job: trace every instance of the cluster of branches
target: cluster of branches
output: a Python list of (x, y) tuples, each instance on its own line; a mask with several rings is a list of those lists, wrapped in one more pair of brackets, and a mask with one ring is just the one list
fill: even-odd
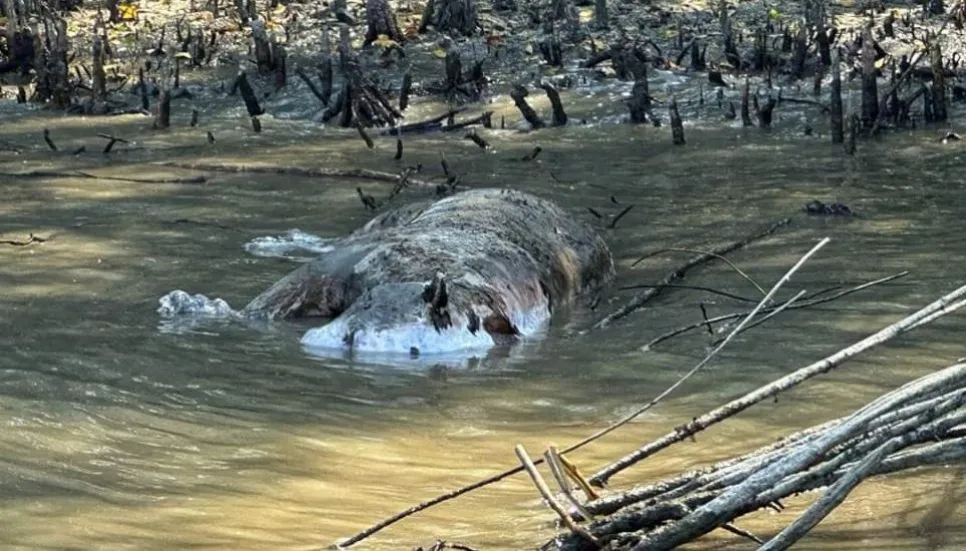
[(788, 548), (843, 502), (852, 489), (868, 477), (919, 467), (958, 461), (966, 456), (966, 364), (956, 364), (921, 378), (884, 395), (850, 415), (799, 432), (745, 455), (656, 483), (613, 495), (582, 506), (591, 515), (607, 515), (586, 525), (585, 529), (597, 543), (578, 533), (565, 534), (554, 543), (559, 550), (596, 549), (598, 544), (620, 543), (612, 548), (647, 550), (671, 549), (718, 528), (728, 528), (761, 544), (760, 539), (730, 524), (741, 516), (765, 507), (782, 510), (781, 500), (806, 491), (828, 488), (796, 519), (759, 549), (771, 551)]

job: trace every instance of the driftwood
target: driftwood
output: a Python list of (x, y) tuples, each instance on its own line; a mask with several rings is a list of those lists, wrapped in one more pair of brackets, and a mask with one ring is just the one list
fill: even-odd
[[(797, 493), (829, 486), (824, 495), (809, 507), (803, 515), (760, 549), (784, 549), (801, 537), (842, 501), (851, 489), (868, 476), (966, 457), (966, 438), (959, 426), (966, 421), (966, 364), (957, 364), (912, 382), (879, 398), (851, 415), (804, 430), (746, 455), (643, 488), (584, 505), (593, 514), (617, 513), (586, 525), (591, 534), (605, 542), (621, 535), (634, 537), (635, 549), (672, 549), (736, 518)], [(585, 549), (584, 544), (564, 535), (559, 541), (558, 549)], [(644, 498), (647, 504), (628, 507)]]
[(918, 312), (839, 352), (794, 372), (678, 427), (663, 437), (643, 446), (606, 466), (591, 477), (590, 481), (596, 485), (603, 486), (616, 474), (621, 472), (674, 443), (690, 438), (695, 434), (728, 418), (767, 398), (772, 398), (784, 391), (794, 387), (815, 376), (826, 373), (852, 357), (872, 347), (892, 339), (921, 325), (927, 317), (931, 322), (934, 314), (944, 315), (962, 306), (959, 300), (966, 296), (966, 285), (929, 305)]
[(0, 239), (0, 244), (8, 245), (18, 247), (26, 247), (34, 244), (43, 243), (52, 240), (55, 234), (53, 234), (47, 237), (41, 237), (31, 233), (26, 240), (6, 239)]
[(6, 173), (0, 174), (3, 178), (18, 179), (38, 179), (61, 178), (74, 178), (91, 179), (135, 183), (152, 184), (204, 184), (208, 180), (203, 176), (198, 176), (183, 178), (137, 178), (99, 175), (81, 171), (67, 170), (68, 171), (45, 170), (34, 170), (36, 171)]
[[(363, 179), (395, 183), (399, 183), (400, 175), (391, 173), (366, 169), (342, 169), (318, 167), (314, 168), (283, 166), (234, 164), (222, 163), (175, 161), (164, 161), (156, 164), (164, 166), (212, 172), (270, 174), (280, 174), (306, 177), (343, 178)], [(424, 180), (407, 177), (407, 185), (436, 189), (437, 184)]]

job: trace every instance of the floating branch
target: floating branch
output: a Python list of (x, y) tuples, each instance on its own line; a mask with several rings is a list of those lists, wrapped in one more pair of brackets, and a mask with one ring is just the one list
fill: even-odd
[[(281, 174), (308, 177), (355, 178), (395, 183), (399, 182), (399, 175), (391, 173), (365, 169), (308, 168), (285, 166), (228, 164), (203, 162), (165, 161), (156, 164), (172, 167), (215, 172), (265, 174)], [(408, 183), (415, 186), (435, 189), (437, 184), (424, 180), (409, 178)]]
[(32, 179), (55, 178), (78, 178), (148, 184), (204, 184), (208, 180), (203, 176), (196, 176), (184, 178), (136, 178), (100, 175), (79, 171), (58, 171), (38, 170), (36, 171), (14, 173), (4, 173), (0, 175), (7, 178)]
[(57, 234), (53, 234), (47, 237), (41, 237), (31, 233), (26, 240), (0, 239), (0, 244), (4, 244), (19, 247), (24, 247), (39, 243), (44, 243), (51, 240)]
[[(682, 278), (687, 271), (695, 267), (709, 262), (721, 256), (742, 248), (755, 241), (765, 238), (790, 223), (791, 219), (785, 219), (773, 224), (764, 230), (741, 240), (725, 245), (717, 247), (706, 253), (700, 254), (674, 269), (660, 281), (658, 285), (663, 285), (673, 283)], [(600, 320), (592, 328), (599, 329), (607, 326), (614, 321), (621, 319), (638, 310), (647, 302), (658, 295), (663, 287), (656, 287), (647, 290), (635, 296), (624, 306)]]

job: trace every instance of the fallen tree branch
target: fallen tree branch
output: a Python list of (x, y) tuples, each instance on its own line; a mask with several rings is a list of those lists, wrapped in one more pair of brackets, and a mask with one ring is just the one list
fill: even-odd
[[(672, 549), (716, 528), (737, 516), (753, 510), (763, 496), (779, 499), (778, 484), (785, 478), (799, 472), (815, 462), (837, 445), (862, 432), (867, 424), (879, 416), (935, 390), (966, 382), (966, 364), (958, 364), (917, 380), (883, 396), (857, 411), (837, 425), (826, 431), (812, 441), (803, 443), (788, 451), (783, 458), (761, 469), (703, 504), (681, 520), (665, 525), (650, 532), (638, 543), (637, 547), (660, 551)], [(933, 419), (962, 404), (962, 396), (955, 401), (947, 402), (945, 411), (939, 408), (922, 413), (915, 426), (920, 426), (923, 421)], [(909, 437), (903, 439), (899, 444), (907, 444), (918, 441), (917, 432), (925, 430), (927, 426), (913, 430)]]
[[(762, 549), (784, 549), (804, 534), (844, 499), (848, 492), (867, 477), (915, 467), (962, 459), (966, 454), (966, 439), (960, 428), (966, 419), (966, 364), (956, 364), (911, 382), (885, 394), (850, 415), (808, 429), (736, 459), (720, 463), (682, 483), (682, 476), (655, 484), (650, 488), (664, 488), (645, 497), (637, 488), (627, 493), (637, 493), (636, 499), (628, 502), (621, 493), (585, 506), (593, 512), (610, 515), (585, 526), (595, 537), (604, 542), (619, 538), (633, 538), (634, 549), (671, 549), (720, 527), (725, 527), (739, 517), (792, 495), (824, 487), (831, 487), (803, 515)], [(555, 540), (553, 547), (568, 551), (586, 549), (582, 542), (568, 535)], [(623, 504), (613, 507), (614, 496)], [(611, 501), (601, 512), (600, 503)], [(647, 503), (626, 507), (646, 499)]]
[(141, 178), (110, 176), (99, 175), (81, 171), (61, 171), (35, 170), (37, 171), (6, 173), (0, 174), (0, 177), (27, 179), (56, 178), (78, 178), (135, 183), (152, 184), (204, 184), (208, 180), (203, 176), (198, 176), (183, 178)]
[(607, 483), (612, 476), (634, 465), (642, 460), (675, 443), (688, 438), (740, 412), (765, 399), (775, 397), (781, 392), (792, 388), (813, 377), (830, 371), (850, 358), (868, 349), (893, 339), (918, 326), (919, 321), (940, 312), (944, 315), (952, 311), (951, 306), (966, 295), (966, 286), (962, 286), (915, 313), (844, 349), (828, 357), (809, 365), (713, 410), (676, 428), (666, 435), (636, 450), (604, 467), (590, 478), (591, 483), (601, 487)]
[[(770, 235), (782, 227), (790, 223), (791, 219), (785, 219), (773, 224), (764, 230), (738, 241), (722, 246), (717, 247), (708, 252), (700, 254), (674, 269), (660, 281), (659, 285), (671, 284), (682, 278), (687, 271), (695, 267), (709, 262), (723, 255), (742, 248), (747, 245)], [(592, 329), (602, 329), (614, 321), (621, 319), (638, 310), (647, 302), (658, 295), (663, 287), (655, 287), (635, 296), (624, 306), (600, 320), (594, 325)]]
[(53, 239), (55, 233), (47, 237), (41, 237), (31, 233), (26, 240), (4, 239), (0, 240), (0, 244), (9, 245), (19, 247), (24, 247), (38, 243), (44, 243)]
[(765, 290), (752, 278), (744, 271), (738, 267), (735, 263), (722, 254), (717, 254), (713, 252), (699, 250), (686, 248), (664, 248), (650, 253), (641, 257), (630, 266), (635, 267), (641, 262), (654, 256), (668, 252), (682, 252), (701, 255), (706, 254), (725, 263), (734, 271), (751, 284), (764, 296)]
[(536, 488), (550, 508), (556, 513), (564, 524), (574, 533), (580, 536), (596, 547), (601, 546), (595, 537), (582, 527), (576, 524), (564, 508), (557, 502), (552, 493), (533, 463), (525, 449), (521, 444), (515, 446), (514, 451), (524, 468), (527, 472)]
[[(814, 298), (826, 293), (830, 290), (820, 291), (798, 302), (787, 307), (790, 310), (807, 308), (832, 301), (879, 284), (883, 284), (908, 275), (908, 270), (893, 275), (864, 283), (823, 298)], [(747, 315), (748, 311), (721, 315), (697, 322), (665, 333), (653, 339), (641, 347), (642, 352), (648, 350), (655, 345), (687, 332), (704, 327), (708, 325), (740, 318)], [(770, 313), (777, 307), (769, 307), (765, 311)]]
[[(165, 161), (156, 164), (164, 166), (213, 172), (292, 175), (306, 177), (341, 178), (354, 178), (397, 183), (400, 178), (399, 174), (365, 169), (308, 168), (285, 166), (234, 164), (223, 163), (172, 161)], [(409, 185), (436, 189), (436, 184), (428, 181), (409, 177), (407, 181)]]
[[(757, 303), (759, 299), (754, 299), (725, 291), (703, 286), (676, 284), (657, 285), (651, 284), (633, 284), (635, 285), (620, 286), (617, 290), (622, 291), (626, 290), (649, 289), (659, 287), (674, 289), (685, 289), (702, 291), (743, 302)], [(705, 322), (700, 325), (704, 326)]]

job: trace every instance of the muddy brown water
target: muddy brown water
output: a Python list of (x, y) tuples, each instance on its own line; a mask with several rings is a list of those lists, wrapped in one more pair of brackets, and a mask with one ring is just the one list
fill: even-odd
[[(324, 547), (400, 509), (513, 464), (516, 442), (536, 453), (550, 443), (565, 445), (620, 417), (670, 385), (704, 355), (710, 339), (699, 332), (674, 339), (645, 354), (636, 349), (659, 332), (700, 319), (700, 302), (714, 314), (745, 308), (741, 302), (679, 289), (608, 329), (583, 338), (572, 334), (626, 299), (628, 292), (615, 293), (595, 312), (561, 316), (546, 339), (463, 368), (433, 369), (358, 364), (308, 356), (297, 343), (304, 324), (260, 329), (212, 323), (181, 332), (162, 332), (155, 310), (159, 296), (176, 288), (222, 297), (238, 307), (294, 266), (286, 260), (252, 257), (241, 249), (249, 239), (297, 228), (324, 236), (341, 235), (368, 220), (354, 187), (385, 195), (390, 184), (241, 174), (215, 174), (206, 185), (151, 185), (82, 178), (1, 179), (0, 230), (4, 239), (56, 235), (44, 244), (0, 249), (0, 549), (307, 549)], [(642, 419), (571, 456), (588, 473), (695, 415), (861, 339), (961, 284), (966, 246), (966, 203), (961, 198), (962, 141), (941, 145), (932, 130), (863, 143), (854, 160), (819, 137), (802, 138), (791, 128), (772, 132), (709, 125), (689, 129), (688, 146), (673, 148), (665, 129), (585, 126), (530, 133), (487, 131), (495, 150), (483, 153), (470, 142), (439, 134), (406, 139), (406, 163), (423, 162), (428, 176), (437, 178), (440, 151), (471, 185), (509, 185), (552, 198), (591, 221), (584, 207), (615, 214), (609, 195), (635, 207), (614, 230), (604, 230), (619, 262), (620, 284), (655, 282), (682, 256), (660, 256), (630, 270), (634, 258), (664, 246), (703, 247), (738, 238), (787, 215), (794, 225), (732, 258), (765, 287), (824, 235), (833, 241), (792, 280), (785, 293), (856, 283), (910, 269), (907, 278), (817, 308), (787, 313), (737, 338), (711, 366)], [(2, 153), (0, 172), (82, 168), (92, 173), (143, 177), (192, 175), (150, 164), (163, 158), (397, 169), (391, 160), (396, 144), (384, 138), (369, 152), (356, 137), (295, 122), (267, 121), (263, 135), (250, 135), (229, 111), (205, 121), (219, 140), (209, 146), (198, 128), (149, 133), (143, 118), (85, 119), (7, 113), (0, 137), (24, 145), (23, 154)], [(848, 413), (881, 393), (966, 355), (963, 316), (953, 315), (853, 360), (835, 372), (758, 406), (611, 479), (615, 488), (656, 479), (744, 451), (806, 426)], [(956, 465), (870, 480), (796, 548), (804, 549), (962, 549), (966, 544), (964, 467)], [(525, 479), (517, 477), (424, 512), (361, 543), (358, 549), (401, 549), (447, 537), (484, 549), (534, 548), (553, 534), (552, 517)], [(115, 132), (137, 141), (107, 161), (93, 153), (77, 157), (46, 152), (38, 136), (48, 126), (61, 150), (102, 148), (96, 132)], [(698, 272), (688, 281), (754, 297), (753, 287), (719, 264)], [(774, 534), (809, 501), (795, 498), (781, 515), (761, 511), (739, 523), (763, 536)], [(847, 220), (807, 218), (798, 211), (811, 198), (847, 202), (861, 217)], [(731, 535), (714, 533), (693, 548), (749, 548)], [(544, 148), (538, 163), (515, 162), (536, 144)]]

